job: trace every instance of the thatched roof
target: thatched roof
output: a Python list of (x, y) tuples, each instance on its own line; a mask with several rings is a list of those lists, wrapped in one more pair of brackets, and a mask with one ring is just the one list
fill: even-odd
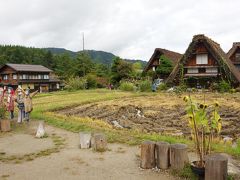
[(239, 47), (240, 49), (240, 42), (234, 42), (232, 48), (228, 51), (227, 55), (229, 59), (235, 52)]
[(224, 71), (226, 76), (228, 76), (228, 79), (232, 80), (235, 82), (239, 83), (240, 81), (240, 73), (232, 63), (225, 52), (222, 49), (219, 44), (214, 41), (206, 36), (202, 34), (198, 34), (200, 35), (195, 35), (192, 40), (184, 55), (179, 60), (174, 68), (172, 72), (169, 76), (167, 80), (167, 82), (173, 82), (177, 75), (179, 75), (179, 73), (180, 65), (183, 64), (184, 65), (185, 63), (191, 56), (193, 54), (198, 43), (203, 43), (207, 49), (211, 54), (218, 62), (221, 67), (222, 67)]
[(159, 56), (163, 55), (165, 56), (170, 60), (171, 60), (174, 66), (176, 65), (178, 60), (181, 58), (182, 54), (181, 54), (177, 52), (172, 51), (165, 49), (160, 48), (156, 48), (153, 54), (147, 64), (145, 68), (144, 67), (144, 72), (148, 71), (151, 67), (151, 65), (158, 55)]

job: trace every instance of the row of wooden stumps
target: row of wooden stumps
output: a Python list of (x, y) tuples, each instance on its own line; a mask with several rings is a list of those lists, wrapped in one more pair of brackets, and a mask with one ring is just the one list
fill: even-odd
[(103, 152), (107, 150), (107, 140), (105, 135), (101, 133), (93, 133), (79, 132), (80, 140), (79, 148), (84, 149), (92, 148), (94, 151)]
[(146, 141), (141, 144), (141, 162), (140, 167), (144, 169), (148, 169), (155, 168), (156, 166), (160, 169), (167, 169), (171, 166), (172, 169), (174, 169), (178, 170), (184, 168), (185, 164), (189, 162), (187, 152), (187, 145), (183, 144), (176, 144), (170, 145), (169, 143), (165, 142), (157, 142), (157, 143), (150, 141)]
[[(188, 152), (187, 153), (188, 147), (188, 146), (184, 144), (170, 144), (166, 142), (158, 142), (146, 141), (141, 144), (141, 160), (140, 167), (144, 169), (151, 169), (156, 167), (160, 169), (166, 170), (166, 169), (170, 168), (174, 170), (181, 170), (183, 169), (185, 165), (189, 163)], [(226, 180), (227, 178), (227, 167), (228, 159), (224, 156), (220, 154), (212, 154), (214, 155), (210, 155), (206, 158), (205, 173), (205, 180)]]

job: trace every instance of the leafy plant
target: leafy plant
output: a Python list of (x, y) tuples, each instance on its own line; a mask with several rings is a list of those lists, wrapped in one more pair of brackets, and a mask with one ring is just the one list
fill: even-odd
[(92, 88), (93, 89), (97, 87), (97, 83), (96, 76), (91, 74), (89, 74), (86, 76), (87, 82), (87, 88), (90, 89)]
[(136, 88), (134, 84), (130, 82), (121, 82), (120, 87), (119, 86), (120, 90), (127, 91), (134, 91)]
[(231, 85), (227, 82), (223, 80), (218, 84), (218, 91), (221, 92), (229, 92), (231, 88)]
[(158, 90), (163, 91), (168, 89), (168, 87), (166, 83), (162, 83), (158, 86)]
[(200, 160), (198, 166), (200, 167), (204, 167), (204, 162), (203, 160), (206, 155), (211, 153), (211, 147), (213, 139), (215, 135), (219, 135), (222, 125), (220, 116), (218, 112), (219, 108), (219, 106), (218, 102), (216, 102), (212, 105), (203, 104), (195, 102), (192, 100), (190, 95), (184, 97), (184, 101), (185, 101), (187, 105), (186, 109), (188, 118), (188, 124), (191, 129), (191, 134), (194, 141), (195, 147)]
[(141, 81), (139, 84), (139, 88), (141, 92), (147, 92), (151, 91), (151, 82), (147, 80), (143, 80), (145, 81)]
[(81, 90), (86, 89), (86, 86), (87, 82), (86, 78), (80, 77), (74, 77), (76, 78), (71, 77), (66, 81), (65, 82), (66, 85), (65, 88), (70, 91), (77, 90)]
[(164, 76), (168, 75), (172, 72), (173, 68), (173, 64), (172, 61), (165, 56), (163, 55), (161, 55), (159, 61), (160, 61), (160, 65), (157, 67), (156, 72), (156, 73), (160, 75), (160, 74)]

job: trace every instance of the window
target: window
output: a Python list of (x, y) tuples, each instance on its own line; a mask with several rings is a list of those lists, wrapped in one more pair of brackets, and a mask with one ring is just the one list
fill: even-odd
[(44, 79), (49, 79), (49, 75), (44, 75)]
[(20, 80), (23, 79), (22, 75), (19, 75), (19, 78)]
[(152, 67), (152, 70), (155, 71), (157, 69), (154, 67)]
[(8, 75), (3, 75), (3, 80), (8, 80)]
[(22, 79), (25, 79), (23, 80), (27, 79), (27, 75), (25, 74), (23, 74), (22, 77)]
[(240, 53), (236, 53), (235, 56), (236, 61), (240, 61)]
[(196, 59), (196, 64), (208, 64), (208, 55), (206, 54), (197, 54)]
[(17, 78), (17, 74), (13, 74), (13, 79), (16, 80)]
[(192, 74), (198, 73), (198, 68), (188, 68), (187, 71), (187, 73)]
[(208, 68), (206, 69), (206, 73), (218, 73), (218, 68), (216, 67), (212, 68)]

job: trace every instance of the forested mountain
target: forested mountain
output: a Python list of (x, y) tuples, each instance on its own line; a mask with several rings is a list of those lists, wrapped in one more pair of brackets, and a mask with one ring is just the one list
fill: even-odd
[[(113, 62), (113, 60), (116, 56), (114, 54), (107, 52), (103, 51), (89, 50), (85, 50), (90, 56), (93, 62), (97, 63), (101, 63), (107, 65), (111, 65)], [(62, 54), (67, 53), (72, 57), (76, 57), (79, 52), (75, 52), (68, 50), (67, 50), (63, 48), (43, 48), (50, 51), (54, 54)], [(136, 60), (124, 59), (127, 61), (131, 63), (140, 62), (144, 68), (147, 62), (145, 61), (140, 60)]]
[[(37, 48), (18, 46), (13, 46), (9, 45), (3, 46), (0, 45), (0, 66), (6, 63), (29, 64), (39, 64), (49, 68), (53, 70), (60, 78), (65, 79), (72, 77), (83, 77), (89, 74), (99, 77), (105, 77), (107, 80), (111, 75), (111, 68), (117, 58), (120, 59), (120, 58), (110, 53), (99, 51), (88, 50), (84, 51), (74, 52), (60, 48)], [(127, 67), (132, 70), (131, 73), (131, 77), (134, 77), (136, 73), (134, 72), (140, 72), (143, 67), (142, 65), (143, 61), (137, 62), (139, 61), (128, 60), (124, 61), (121, 58), (119, 65), (123, 71)], [(128, 64), (126, 61), (129, 61)]]

